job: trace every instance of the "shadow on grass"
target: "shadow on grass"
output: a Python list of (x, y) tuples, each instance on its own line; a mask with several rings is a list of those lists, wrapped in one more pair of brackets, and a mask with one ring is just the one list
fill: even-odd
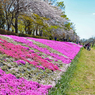
[(74, 59), (74, 61), (73, 59), (69, 68), (68, 68), (66, 72), (62, 75), (60, 80), (58, 82), (55, 87), (50, 90), (48, 95), (69, 95), (65, 93), (67, 90), (69, 86), (70, 81), (73, 77), (75, 71), (78, 63), (78, 59), (80, 58), (81, 52), (83, 48), (82, 47), (79, 53), (78, 53)]

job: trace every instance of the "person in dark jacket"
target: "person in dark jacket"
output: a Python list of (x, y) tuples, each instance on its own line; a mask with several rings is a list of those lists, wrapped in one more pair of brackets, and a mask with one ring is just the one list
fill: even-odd
[(87, 45), (88, 43), (84, 45), (85, 50), (87, 47)]
[(55, 42), (57, 39), (56, 35), (54, 38)]
[(94, 45), (94, 41), (92, 44), (92, 48)]
[(88, 43), (84, 45), (84, 48), (88, 50), (90, 50), (90, 48), (91, 44), (89, 43)]
[(87, 50), (91, 50), (90, 49), (91, 44), (89, 42), (87, 45)]

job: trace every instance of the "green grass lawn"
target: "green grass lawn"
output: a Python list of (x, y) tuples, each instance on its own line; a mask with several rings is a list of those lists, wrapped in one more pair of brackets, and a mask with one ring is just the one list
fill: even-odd
[(79, 51), (79, 53), (75, 58), (71, 65), (68, 69), (66, 73), (63, 75), (61, 80), (57, 83), (56, 87), (51, 90), (49, 94), (50, 95), (95, 95), (95, 49), (93, 48), (92, 47), (91, 51), (87, 51), (86, 49), (82, 49), (80, 53)]

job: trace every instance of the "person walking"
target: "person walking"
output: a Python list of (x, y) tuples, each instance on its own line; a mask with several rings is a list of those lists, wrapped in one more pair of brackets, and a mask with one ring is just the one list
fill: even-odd
[(86, 49), (88, 44), (87, 42), (84, 46), (85, 50)]
[(55, 42), (57, 39), (56, 35), (54, 38)]
[(89, 42), (87, 45), (87, 50), (91, 51), (90, 50), (90, 48), (91, 44)]
[(94, 45), (94, 41), (92, 44), (92, 48)]

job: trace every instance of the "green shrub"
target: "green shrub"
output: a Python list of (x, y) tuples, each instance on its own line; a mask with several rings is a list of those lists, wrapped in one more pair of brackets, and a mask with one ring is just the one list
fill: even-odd
[(20, 75), (16, 75), (17, 78), (20, 78)]
[(49, 40), (53, 40), (53, 36), (51, 34), (49, 37)]
[(4, 30), (5, 29), (0, 29), (0, 34), (9, 35), (18, 35), (16, 33)]
[(16, 33), (2, 29), (0, 29), (0, 34), (9, 35), (14, 35), (22, 37), (30, 37), (43, 39), (49, 39), (49, 37), (37, 36), (35, 36), (27, 34), (20, 33)]
[(10, 72), (14, 75), (16, 75), (16, 71), (14, 70), (13, 70)]
[(48, 37), (38, 36), (31, 36), (34, 38), (46, 39), (50, 39)]
[(12, 72), (7, 71), (6, 74), (10, 74)]
[(32, 37), (32, 36), (27, 34), (19, 33), (18, 36), (25, 37)]
[(5, 71), (9, 69), (8, 68), (6, 65), (4, 66), (0, 68)]
[(52, 73), (52, 71), (51, 70), (46, 68), (45, 72), (46, 70), (46, 73)]

